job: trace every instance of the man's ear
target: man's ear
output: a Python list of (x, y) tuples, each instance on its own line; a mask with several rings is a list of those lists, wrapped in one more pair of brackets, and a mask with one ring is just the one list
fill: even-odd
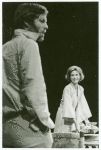
[(24, 23), (24, 29), (28, 30), (30, 26), (29, 23), (25, 22)]

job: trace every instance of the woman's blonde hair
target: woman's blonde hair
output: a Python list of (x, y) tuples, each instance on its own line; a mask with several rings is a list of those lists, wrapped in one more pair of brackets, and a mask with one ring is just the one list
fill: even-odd
[(76, 66), (71, 66), (70, 69), (69, 67), (65, 76), (65, 78), (67, 81), (71, 81), (70, 78), (71, 72), (73, 71), (77, 71), (80, 75), (80, 81), (79, 82), (83, 80), (84, 79), (84, 75), (82, 69), (80, 67)]

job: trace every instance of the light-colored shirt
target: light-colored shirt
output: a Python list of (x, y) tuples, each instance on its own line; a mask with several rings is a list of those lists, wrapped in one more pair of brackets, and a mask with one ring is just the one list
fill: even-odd
[(38, 45), (36, 41), (38, 37), (37, 33), (35, 33), (21, 29), (17, 29), (14, 33), (14, 36), (12, 40), (3, 45), (3, 96), (3, 113), (6, 114), (10, 112), (17, 112), (21, 111), (24, 107), (27, 109), (28, 113), (32, 115), (33, 119), (37, 116), (43, 124), (50, 128), (54, 128), (54, 124), (50, 117), (50, 115), (48, 107), (47, 95), (46, 91), (46, 87), (42, 70), (41, 59), (40, 57)]

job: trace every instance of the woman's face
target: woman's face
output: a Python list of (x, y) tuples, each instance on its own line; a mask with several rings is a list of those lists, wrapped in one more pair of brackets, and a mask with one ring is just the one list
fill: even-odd
[(78, 83), (80, 80), (80, 76), (79, 72), (75, 71), (72, 71), (70, 77), (71, 82), (74, 84), (78, 84)]

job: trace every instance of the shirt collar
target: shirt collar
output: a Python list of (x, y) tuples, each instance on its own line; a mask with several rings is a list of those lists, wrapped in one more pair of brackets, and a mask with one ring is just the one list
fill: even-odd
[(22, 29), (17, 29), (15, 30), (14, 31), (14, 36), (21, 35), (27, 36), (26, 37), (34, 40), (35, 42), (39, 36), (39, 34), (34, 32), (29, 31)]

